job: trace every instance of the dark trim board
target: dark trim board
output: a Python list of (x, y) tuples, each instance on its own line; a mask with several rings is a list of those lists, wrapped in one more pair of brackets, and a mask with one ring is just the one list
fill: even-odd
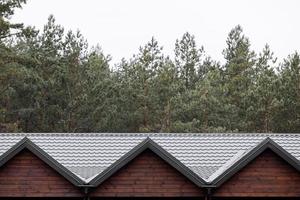
[(298, 198), (294, 197), (212, 197), (212, 199), (210, 200), (299, 200), (299, 196)]
[[(204, 200), (204, 198), (200, 197), (94, 197), (90, 197), (89, 200), (116, 200), (114, 199), (123, 200), (132, 200), (130, 199), (139, 200)], [(0, 200), (83, 200), (83, 197), (78, 198), (64, 197), (59, 198), (45, 197), (22, 197), (18, 198), (12, 197), (0, 197)]]
[[(90, 200), (116, 200), (114, 199), (123, 200), (132, 200), (130, 199), (139, 200), (189, 200), (204, 200), (204, 197), (98, 197), (92, 198), (91, 196)], [(210, 200), (299, 200), (299, 198), (291, 197), (212, 197), (212, 199)], [(46, 197), (22, 197), (18, 198), (12, 197), (0, 197), (0, 200), (83, 200), (83, 197), (79, 198), (64, 197), (60, 198), (54, 197), (56, 198)]]
[(24, 137), (24, 138), (7, 151), (0, 157), (0, 168), (4, 165), (11, 159), (23, 150), (27, 149), (52, 168), (53, 169), (69, 181), (76, 186), (83, 185), (83, 181), (76, 176), (70, 171), (54, 159), (52, 157), (26, 137)]
[(299, 198), (291, 197), (213, 197), (212, 200), (299, 200)]
[(83, 197), (73, 198), (75, 197), (0, 197), (0, 200), (83, 200)]
[(93, 197), (95, 198), (91, 197), (90, 196), (90, 200), (117, 200), (115, 199), (122, 200), (133, 200), (131, 199), (138, 200), (204, 200), (204, 197)]

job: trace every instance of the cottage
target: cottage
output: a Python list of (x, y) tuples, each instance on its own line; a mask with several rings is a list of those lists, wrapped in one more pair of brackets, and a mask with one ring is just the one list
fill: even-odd
[(76, 134), (60, 133), (34, 133), (10, 134), (2, 133), (0, 137), (0, 199), (101, 199), (201, 199), (205, 200), (214, 199), (300, 199), (300, 134), (228, 134), (222, 133), (207, 134), (135, 133), (104, 133), (80, 133)]

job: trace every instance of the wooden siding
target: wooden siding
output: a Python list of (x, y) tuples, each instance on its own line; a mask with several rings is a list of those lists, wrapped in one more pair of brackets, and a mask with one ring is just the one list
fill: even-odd
[(83, 196), (79, 189), (63, 177), (41, 160), (28, 150), (23, 150), (13, 158), (0, 168), (0, 197), (79, 197)]
[(300, 197), (300, 173), (294, 168), (276, 154), (270, 150), (267, 150), (260, 155), (232, 177), (215, 191), (213, 195), (221, 197)]
[(100, 197), (104, 196), (137, 197), (182, 197), (186, 196), (191, 197), (196, 196), (200, 197), (203, 196), (203, 191), (179, 172), (163, 160), (150, 150), (146, 150), (113, 175), (92, 192), (90, 196), (94, 196)]

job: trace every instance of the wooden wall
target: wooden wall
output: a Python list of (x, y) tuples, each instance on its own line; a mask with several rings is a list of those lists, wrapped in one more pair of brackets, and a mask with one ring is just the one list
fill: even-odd
[(145, 196), (150, 197), (185, 197), (183, 196), (192, 197), (203, 197), (203, 190), (190, 181), (175, 169), (164, 161), (150, 150), (146, 150), (125, 166), (100, 185), (95, 191), (91, 193), (91, 196), (114, 196), (141, 197)]
[(28, 150), (23, 150), (13, 158), (0, 168), (0, 197), (79, 197), (83, 196), (80, 190), (75, 186), (41, 160)]
[(234, 175), (226, 182), (222, 185), (214, 192), (214, 196), (225, 197), (300, 197), (300, 173), (294, 168), (281, 158), (270, 150), (266, 150), (254, 160)]
[[(95, 198), (98, 197), (196, 197), (203, 200), (205, 190), (196, 186), (179, 172), (163, 160), (150, 150), (146, 150), (92, 191), (90, 196)], [(295, 197), (300, 199), (300, 173), (281, 158), (270, 150), (267, 150), (260, 155), (218, 188), (213, 190), (212, 197), (216, 199), (220, 199), (228, 197)], [(0, 168), (0, 198), (7, 197), (77, 197), (82, 199), (83, 195), (82, 191), (64, 178), (28, 150), (23, 150), (17, 155)]]

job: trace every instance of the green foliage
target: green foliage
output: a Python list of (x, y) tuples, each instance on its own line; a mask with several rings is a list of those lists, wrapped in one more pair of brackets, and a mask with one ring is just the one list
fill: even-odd
[(279, 107), (280, 103), (277, 97), (279, 93), (277, 89), (278, 83), (278, 76), (275, 72), (276, 59), (267, 44), (261, 53), (260, 53), (257, 61), (255, 70), (255, 74), (253, 78), (253, 83), (250, 88), (248, 99), (251, 103), (247, 109), (249, 125), (248, 130), (258, 132), (269, 132), (273, 130), (276, 126), (274, 119), (276, 114), (280, 111)]
[(186, 33), (175, 44), (175, 55), (174, 60), (162, 54), (163, 49), (154, 38), (139, 49), (138, 53), (128, 60), (124, 59), (112, 68), (110, 64), (111, 57), (104, 54), (99, 46), (90, 48), (80, 32), (65, 31), (63, 27), (56, 24), (54, 16), (50, 16), (42, 31), (29, 27), (24, 29), (22, 24), (12, 24), (9, 20), (15, 9), (20, 7), (26, 0), (3, 0), (0, 6), (0, 132), (300, 132), (300, 55), (296, 52), (279, 63), (268, 45), (258, 54), (251, 50), (249, 39), (244, 35), (241, 26), (237, 26), (231, 30), (226, 41), (227, 45), (223, 53), (226, 61), (223, 65), (206, 55), (202, 47), (198, 49), (193, 35)]
[(277, 97), (279, 101), (279, 107), (280, 111), (276, 117), (276, 123), (277, 125), (275, 131), (278, 132), (299, 132), (300, 126), (300, 111), (299, 113), (300, 105), (300, 56), (298, 52), (296, 52), (293, 54), (288, 56), (288, 58), (284, 60), (283, 64), (281, 65), (279, 79), (278, 89), (278, 93)]
[(240, 131), (245, 131), (249, 125), (247, 108), (252, 105), (248, 97), (251, 92), (250, 88), (253, 83), (253, 78), (255, 59), (255, 53), (250, 50), (250, 43), (248, 38), (243, 35), (242, 29), (240, 26), (236, 26), (235, 28), (231, 30), (226, 41), (227, 47), (223, 52), (226, 62), (224, 69), (224, 87), (226, 98), (226, 103), (229, 109), (227, 113), (226, 111), (227, 118), (231, 119), (227, 125), (230, 130), (236, 129)]
[[(14, 10), (17, 8), (21, 8), (23, 3), (26, 3), (26, 0), (1, 0), (0, 5), (0, 43), (2, 43), (4, 39), (15, 34), (19, 34), (18, 30), (20, 30), (23, 28), (23, 24), (20, 23), (18, 24), (11, 23), (9, 20), (10, 16), (11, 16), (14, 14)], [(16, 32), (10, 32), (13, 30), (18, 31)]]
[(187, 32), (183, 36), (181, 40), (176, 40), (175, 47), (175, 62), (179, 72), (179, 75), (182, 80), (184, 84), (186, 89), (194, 88), (197, 81), (197, 73), (200, 63), (200, 59), (203, 52), (203, 46), (201, 49), (197, 49), (196, 43), (195, 41), (195, 37)]

